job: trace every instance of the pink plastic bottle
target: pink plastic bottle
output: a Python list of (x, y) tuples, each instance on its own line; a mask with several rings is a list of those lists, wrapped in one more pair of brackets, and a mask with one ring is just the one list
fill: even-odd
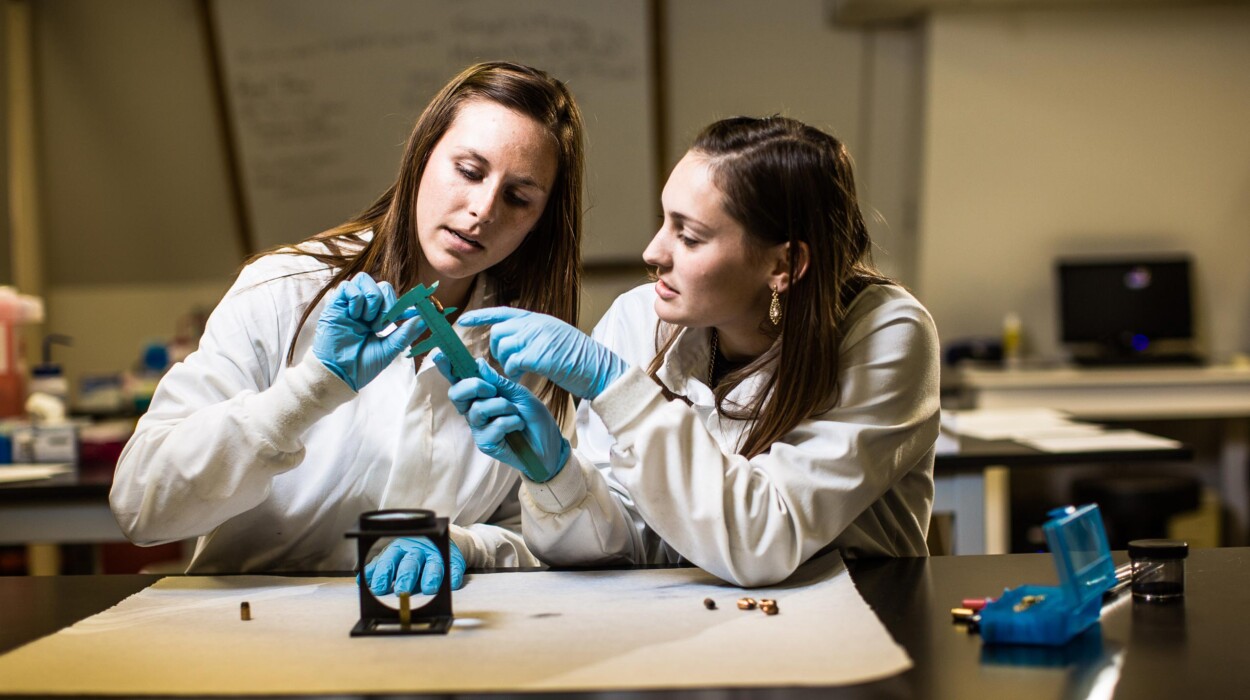
[(42, 303), (39, 298), (20, 294), (12, 287), (0, 286), (0, 417), (22, 416), (25, 412), (25, 373), (21, 358), (19, 337), (17, 326), (22, 323), (42, 321)]
[(23, 375), (18, 363), (18, 340), (16, 326), (19, 320), (20, 307), (15, 293), (0, 290), (0, 417), (7, 417), (21, 415), (23, 411), (24, 391)]

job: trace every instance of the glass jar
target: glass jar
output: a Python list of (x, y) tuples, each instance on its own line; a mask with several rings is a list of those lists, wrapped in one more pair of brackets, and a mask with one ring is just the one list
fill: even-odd
[(1131, 589), (1134, 600), (1149, 602), (1165, 602), (1179, 600), (1184, 594), (1185, 559), (1188, 553), (1188, 545), (1185, 541), (1166, 539), (1144, 539), (1129, 541), (1128, 552), (1131, 561), (1132, 573)]

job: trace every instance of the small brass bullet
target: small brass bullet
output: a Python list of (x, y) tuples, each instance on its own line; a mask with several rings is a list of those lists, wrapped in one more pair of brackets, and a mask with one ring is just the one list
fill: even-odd
[(251, 615), (250, 604), (245, 601), (240, 603), (240, 619), (243, 621), (247, 621), (251, 620)]
[(411, 622), (410, 593), (402, 592), (398, 594), (400, 607), (399, 608), (399, 621), (402, 629), (407, 630), (409, 629)]
[(709, 610), (713, 610), (717, 609), (716, 603), (713, 599), (709, 598), (705, 598), (703, 601), (704, 607)]
[(755, 609), (757, 603), (755, 599), (748, 597), (740, 598), (737, 604), (740, 610), (750, 610)]
[(1045, 594), (1041, 595), (1026, 595), (1022, 597), (1020, 601), (1013, 606), (1013, 612), (1020, 613), (1045, 600)]

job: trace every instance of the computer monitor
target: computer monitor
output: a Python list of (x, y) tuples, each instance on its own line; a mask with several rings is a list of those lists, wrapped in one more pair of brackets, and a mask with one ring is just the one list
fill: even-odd
[[(1193, 329), (1189, 258), (1182, 256), (1167, 257), (1072, 260), (1060, 260), (1056, 263), (1059, 297), (1059, 317), (1062, 342), (1080, 346), (1076, 353), (1075, 360), (1147, 360), (1159, 356), (1157, 341), (1193, 341)], [(1186, 352), (1170, 354), (1187, 354), (1191, 347), (1185, 342)]]

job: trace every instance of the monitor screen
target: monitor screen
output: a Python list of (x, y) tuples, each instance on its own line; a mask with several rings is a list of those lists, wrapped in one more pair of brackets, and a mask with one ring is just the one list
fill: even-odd
[(1103, 260), (1059, 260), (1057, 264), (1061, 336), (1065, 343), (1096, 343), (1102, 352), (1113, 354), (1143, 353), (1152, 342), (1162, 339), (1191, 339), (1193, 335), (1190, 282), (1190, 261), (1183, 257), (1166, 258)]

